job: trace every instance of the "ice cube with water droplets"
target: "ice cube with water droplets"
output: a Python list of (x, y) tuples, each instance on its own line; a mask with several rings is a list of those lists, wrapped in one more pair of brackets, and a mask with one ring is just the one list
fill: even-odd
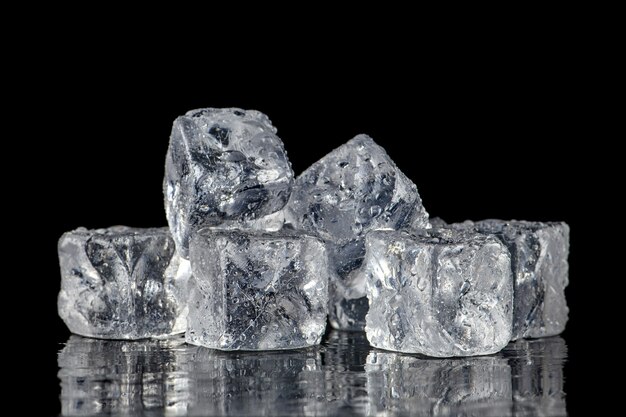
[(551, 336), (561, 333), (565, 328), (568, 318), (568, 309), (565, 296), (565, 289), (568, 283), (569, 226), (563, 222), (538, 222), (490, 219), (475, 222), (469, 221), (447, 225), (446, 227), (462, 230), (469, 230), (495, 236), (507, 246), (511, 254), (515, 293), (513, 325), (513, 339)]
[(407, 227), (429, 228), (428, 215), (423, 206), (415, 184), (400, 171), (383, 148), (378, 145), (368, 135), (358, 135), (313, 164), (296, 179), (290, 200), (284, 210), (286, 221), (295, 227), (318, 235), (327, 241), (331, 250), (334, 273), (331, 280), (330, 322), (335, 328), (347, 330), (362, 330), (365, 323), (365, 315), (367, 311), (367, 301), (365, 291), (365, 278), (360, 268), (365, 253), (364, 238), (368, 231), (379, 229), (399, 229)]
[(328, 265), (325, 245), (320, 239), (300, 232), (284, 230), (272, 233), (247, 230), (206, 228), (194, 235), (190, 248), (192, 271), (196, 276), (192, 281), (189, 305), (188, 329), (185, 337), (189, 343), (222, 350), (270, 350), (299, 348), (319, 344), (325, 330), (328, 298)]
[[(81, 229), (64, 234), (59, 243), (62, 282), (58, 312), (72, 332), (94, 337), (128, 339), (169, 336), (187, 327), (187, 342), (224, 350), (263, 350), (296, 348), (318, 344), (325, 327), (327, 314), (332, 327), (343, 330), (365, 330), (373, 347), (438, 356), (468, 356), (497, 352), (511, 339), (548, 336), (562, 332), (568, 315), (564, 289), (568, 283), (569, 228), (566, 224), (492, 220), (449, 225), (439, 218), (430, 220), (414, 183), (401, 172), (384, 149), (366, 135), (358, 135), (313, 164), (295, 179), (282, 142), (268, 117), (255, 110), (204, 108), (188, 112), (174, 121), (167, 153), (163, 189), (169, 230), (116, 228), (92, 231)], [(191, 268), (198, 274), (191, 279)]]
[(185, 331), (187, 310), (187, 285), (190, 273), (189, 263), (178, 256), (168, 228), (141, 229), (118, 226), (106, 229), (89, 230), (82, 228), (66, 233), (59, 239), (58, 248), (61, 271), (61, 289), (58, 299), (58, 311), (60, 316), (73, 333), (91, 337), (117, 339), (136, 339), (167, 336)]
[(279, 211), (288, 200), (293, 181), (293, 173), (283, 145), (268, 117), (258, 111), (229, 108), (222, 109), (206, 108), (188, 112), (174, 121), (166, 159), (164, 187), (166, 215), (180, 255), (187, 259), (189, 240), (194, 232), (204, 227), (215, 226), (225, 223), (250, 227), (264, 227), (265, 222), (257, 220)]
[(388, 231), (372, 231), (366, 237), (366, 254), (364, 262), (367, 278), (367, 294), (369, 302), (369, 311), (366, 317), (366, 336), (374, 347), (391, 350), (441, 357), (483, 355), (498, 352), (510, 341), (512, 328), (513, 281), (511, 274), (510, 256), (506, 247), (496, 238), (476, 233), (443, 229), (430, 229), (410, 232)]

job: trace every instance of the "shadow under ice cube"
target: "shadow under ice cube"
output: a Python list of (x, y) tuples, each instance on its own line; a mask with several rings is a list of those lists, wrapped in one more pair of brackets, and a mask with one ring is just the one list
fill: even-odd
[(367, 279), (367, 291), (370, 308), (366, 318), (366, 331), (368, 339), (373, 346), (384, 349), (442, 357), (482, 355), (499, 352), (511, 339), (513, 290), (509, 252), (497, 238), (480, 234), (444, 229), (430, 229), (411, 232), (381, 231), (370, 232), (367, 237), (365, 264)]
[(297, 232), (284, 230), (276, 233), (220, 229), (203, 229), (193, 237), (190, 248), (192, 270), (197, 275), (192, 281), (189, 305), (190, 310), (186, 338), (189, 343), (222, 350), (259, 350), (290, 349), (319, 344), (325, 329), (328, 298), (328, 270), (326, 248), (320, 239)]

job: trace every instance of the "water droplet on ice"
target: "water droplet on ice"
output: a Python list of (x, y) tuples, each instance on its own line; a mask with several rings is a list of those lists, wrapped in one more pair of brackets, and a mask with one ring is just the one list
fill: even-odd
[(382, 210), (380, 206), (376, 205), (370, 208), (370, 214), (372, 217), (376, 217), (381, 214)]
[(426, 280), (424, 277), (420, 276), (417, 281), (417, 286), (418, 290), (423, 291), (425, 290), (426, 286)]

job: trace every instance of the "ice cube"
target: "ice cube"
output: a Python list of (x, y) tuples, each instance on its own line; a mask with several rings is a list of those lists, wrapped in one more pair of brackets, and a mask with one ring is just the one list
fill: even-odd
[(497, 239), (483, 234), (445, 229), (430, 229), (410, 232), (386, 231), (373, 231), (367, 235), (365, 265), (367, 276), (367, 294), (370, 308), (366, 318), (366, 331), (368, 339), (373, 346), (385, 349), (441, 357), (483, 355), (499, 352), (511, 339), (512, 319), (513, 283), (508, 249)]
[(416, 186), (397, 167), (386, 152), (367, 135), (358, 135), (313, 164), (296, 179), (290, 200), (284, 210), (286, 221), (295, 227), (318, 235), (327, 241), (331, 248), (331, 260), (336, 274), (331, 275), (330, 298), (330, 323), (334, 328), (348, 330), (363, 330), (367, 311), (367, 301), (365, 297), (365, 278), (360, 269), (364, 254), (364, 238), (367, 231), (379, 229), (399, 229), (407, 227), (429, 228), (428, 215), (423, 206)]
[(300, 232), (284, 230), (272, 233), (237, 229), (223, 230), (206, 228), (200, 231), (193, 237), (190, 249), (192, 271), (198, 275), (193, 280), (189, 306), (190, 310), (186, 338), (189, 343), (222, 350), (261, 350), (290, 349), (319, 344), (325, 329), (328, 298), (328, 264), (325, 245), (320, 239)]
[(568, 310), (564, 291), (568, 283), (569, 226), (563, 222), (537, 222), (489, 219), (476, 222), (469, 221), (447, 225), (446, 227), (462, 230), (474, 231), (494, 236), (501, 240), (510, 251), (514, 282), (513, 340), (521, 338), (533, 338), (550, 336), (558, 334), (564, 330), (568, 317)]
[(59, 240), (58, 249), (61, 271), (61, 289), (58, 299), (58, 313), (72, 333), (91, 337), (117, 339), (135, 339), (166, 336), (186, 331), (186, 310), (187, 284), (190, 272), (189, 263), (181, 259), (176, 253), (174, 243), (167, 228), (142, 229), (119, 226), (106, 229), (88, 230), (84, 228), (65, 233)]
[(288, 200), (293, 182), (293, 173), (281, 140), (276, 135), (276, 130), (266, 116), (258, 111), (233, 108), (218, 109), (207, 108), (190, 111), (174, 121), (166, 159), (164, 189), (166, 214), (179, 254), (187, 260), (189, 240), (192, 234), (201, 228), (226, 223), (248, 223), (254, 227), (256, 220), (279, 211)]

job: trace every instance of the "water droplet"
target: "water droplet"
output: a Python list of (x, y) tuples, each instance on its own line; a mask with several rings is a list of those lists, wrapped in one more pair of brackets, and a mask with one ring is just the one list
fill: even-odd
[(239, 300), (236, 296), (235, 298), (233, 298), (232, 302), (234, 303), (232, 304), (236, 304), (240, 301)]
[(382, 210), (380, 206), (376, 205), (370, 208), (370, 214), (372, 217), (376, 217), (381, 214)]
[(460, 291), (461, 293), (461, 295), (465, 295), (468, 291), (469, 292), (471, 285), (469, 281), (465, 281), (462, 286)]
[(246, 336), (245, 334), (241, 334), (240, 339), (241, 340), (243, 341), (246, 340)]
[(417, 286), (418, 290), (423, 291), (424, 291), (427, 285), (426, 280), (424, 277), (420, 276), (417, 281)]

